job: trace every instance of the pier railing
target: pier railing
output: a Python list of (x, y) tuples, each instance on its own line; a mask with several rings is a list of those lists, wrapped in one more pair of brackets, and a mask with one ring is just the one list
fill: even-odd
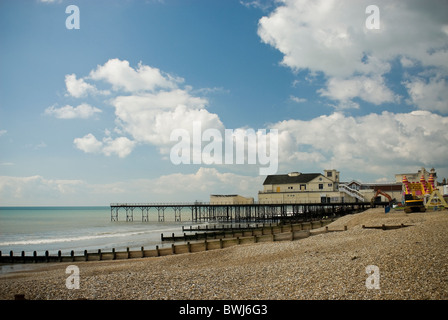
[(289, 202), (288, 200), (270, 201), (265, 200), (263, 201), (254, 201), (250, 203), (246, 202), (216, 202), (218, 201), (210, 202), (203, 201), (185, 202), (158, 202), (136, 203), (110, 203), (110, 207), (121, 207), (125, 206), (140, 207), (150, 207), (163, 206), (167, 207), (178, 206), (204, 206), (243, 205), (248, 205), (246, 206), (255, 205), (320, 205), (326, 206), (331, 205), (337, 205), (370, 204), (370, 202), (363, 201), (353, 202), (327, 202), (315, 201), (299, 202), (291, 200)]
[(326, 216), (342, 215), (359, 210), (364, 210), (373, 206), (387, 205), (387, 203), (355, 202), (342, 202), (338, 203), (330, 202), (303, 203), (291, 202), (264, 202), (230, 204), (228, 203), (203, 202), (195, 201), (196, 202), (148, 203), (111, 203), (111, 221), (118, 221), (120, 209), (125, 211), (126, 221), (134, 221), (134, 209), (140, 209), (142, 213), (141, 218), (142, 221), (149, 221), (149, 213), (155, 209), (157, 212), (158, 221), (161, 222), (165, 221), (165, 211), (168, 207), (174, 210), (175, 217), (175, 221), (181, 221), (182, 213), (182, 209), (191, 210), (191, 221), (197, 222), (206, 221), (236, 222), (243, 221), (260, 221), (288, 219), (294, 218), (304, 220), (320, 219)]

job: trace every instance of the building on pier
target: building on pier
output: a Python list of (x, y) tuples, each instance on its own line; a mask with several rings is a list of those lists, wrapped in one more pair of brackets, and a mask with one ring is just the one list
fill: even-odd
[[(339, 202), (343, 201), (338, 190), (339, 186), (339, 171), (335, 170), (325, 170), (324, 174), (318, 173), (308, 173), (292, 172), (288, 174), (268, 175), (263, 184), (263, 191), (258, 192), (258, 199), (259, 203), (320, 203)], [(355, 200), (346, 198), (345, 201)]]
[(349, 182), (340, 182), (340, 171), (334, 170), (324, 170), (324, 174), (318, 173), (308, 173), (292, 172), (288, 174), (271, 175), (267, 176), (263, 184), (263, 191), (259, 191), (258, 196), (259, 203), (324, 203), (347, 202), (366, 202), (370, 201), (375, 197), (377, 201), (385, 202), (389, 200), (383, 195), (377, 194), (379, 190), (389, 195), (392, 199), (401, 200), (402, 188), (401, 180), (399, 183), (363, 183), (353, 180)]
[(211, 196), (210, 194), (210, 204), (212, 205), (227, 204), (253, 204), (254, 202), (254, 198), (250, 197), (244, 197), (236, 194), (220, 195), (216, 194), (212, 194)]

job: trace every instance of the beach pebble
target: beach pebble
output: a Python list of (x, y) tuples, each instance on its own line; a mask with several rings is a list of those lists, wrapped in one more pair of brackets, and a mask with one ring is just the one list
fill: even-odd
[[(70, 264), (60, 263), (36, 265), (35, 270), (8, 274), (0, 276), (0, 299), (14, 299), (15, 294), (24, 294), (26, 299), (104, 299), (108, 300), (131, 299), (292, 299), (448, 299), (448, 211), (443, 211), (407, 214), (392, 211), (386, 215), (382, 209), (368, 209), (362, 213), (344, 216), (327, 226), (331, 230), (343, 230), (344, 226), (348, 226), (348, 231), (321, 233), (297, 241), (267, 242), (235, 246), (225, 249), (160, 257), (125, 260), (75, 263), (80, 269), (80, 289), (67, 289), (65, 268)], [(379, 278), (370, 278), (377, 285), (369, 289), (366, 283), (371, 274), (366, 272), (368, 266), (377, 266)], [(390, 230), (364, 229), (361, 226), (382, 226), (403, 224), (408, 227)]]

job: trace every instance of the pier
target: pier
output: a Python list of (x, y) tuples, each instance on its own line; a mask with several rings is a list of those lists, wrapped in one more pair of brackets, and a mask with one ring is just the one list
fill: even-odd
[(245, 222), (268, 221), (290, 222), (307, 221), (342, 215), (368, 209), (377, 206), (384, 206), (389, 203), (383, 202), (378, 202), (373, 204), (369, 202), (318, 203), (264, 203), (242, 204), (218, 204), (202, 202), (195, 202), (191, 203), (111, 203), (111, 221), (119, 221), (119, 215), (120, 211), (124, 212), (125, 221), (130, 222), (134, 221), (134, 210), (141, 211), (141, 221), (145, 222), (149, 221), (149, 214), (156, 214), (159, 222), (165, 222), (165, 210), (171, 208), (174, 212), (174, 221), (181, 222), (182, 210), (188, 210), (191, 214), (191, 222), (207, 222), (211, 221), (224, 223), (227, 222)]

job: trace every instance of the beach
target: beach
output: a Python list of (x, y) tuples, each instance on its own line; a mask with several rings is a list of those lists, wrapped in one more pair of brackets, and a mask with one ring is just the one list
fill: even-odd
[[(448, 210), (406, 214), (402, 211), (393, 211), (385, 214), (384, 208), (376, 208), (360, 213), (343, 216), (327, 226), (331, 230), (343, 230), (346, 225), (348, 231), (320, 233), (318, 229), (312, 231), (316, 234), (304, 239), (292, 241), (268, 242), (240, 245), (222, 249), (157, 257), (110, 261), (39, 264), (34, 265), (32, 270), (10, 273), (0, 276), (0, 299), (6, 300), (13, 299), (15, 294), (22, 294), (29, 300), (67, 300), (77, 299), (100, 300), (180, 299), (195, 300), (244, 300), (347, 299), (351, 300), (366, 299), (417, 299), (448, 300)], [(66, 268), (73, 263), (79, 268), (79, 289), (67, 289), (66, 281), (70, 274), (66, 273)], [(383, 226), (397, 226), (402, 224), (406, 227), (387, 230), (361, 227)], [(368, 273), (372, 266), (376, 267), (374, 274)]]

